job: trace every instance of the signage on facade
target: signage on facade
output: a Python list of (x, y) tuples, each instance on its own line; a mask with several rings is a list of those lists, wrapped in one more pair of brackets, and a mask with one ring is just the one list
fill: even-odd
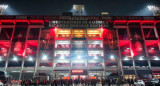
[(108, 25), (108, 21), (103, 21), (99, 20), (101, 21), (96, 20), (90, 21), (92, 20), (66, 20), (62, 21), (64, 20), (60, 21), (58, 20), (56, 21), (50, 21), (49, 27), (53, 27), (66, 28), (98, 28), (102, 27), (106, 28), (110, 27)]
[(71, 73), (73, 75), (87, 75), (87, 70), (72, 70)]

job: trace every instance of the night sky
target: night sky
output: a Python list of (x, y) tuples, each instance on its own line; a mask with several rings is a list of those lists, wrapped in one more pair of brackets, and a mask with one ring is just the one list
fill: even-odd
[(152, 16), (152, 13), (148, 10), (147, 6), (150, 5), (160, 5), (160, 0), (0, 0), (0, 3), (3, 4), (7, 4), (10, 6), (6, 9), (5, 14), (6, 15), (61, 15), (62, 12), (67, 12), (71, 11), (73, 3), (74, 4), (84, 4), (85, 6), (85, 10), (87, 15), (94, 15), (99, 16), (102, 11), (106, 11), (109, 12), (110, 16)]

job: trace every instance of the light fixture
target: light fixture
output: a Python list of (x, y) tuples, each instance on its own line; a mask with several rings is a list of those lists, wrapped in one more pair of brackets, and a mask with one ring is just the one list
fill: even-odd
[(160, 9), (156, 6), (148, 6), (148, 8), (150, 11), (153, 10), (158, 10)]
[(2, 57), (0, 55), (0, 61), (2, 61)]
[(8, 5), (6, 5), (2, 4), (1, 6), (0, 4), (0, 9), (7, 9)]
[(18, 61), (18, 58), (15, 56), (13, 56), (13, 61)]
[(78, 56), (78, 59), (81, 59), (81, 56)]
[(28, 59), (29, 61), (33, 61), (33, 59), (30, 55)]
[(153, 49), (155, 48), (150, 48)]
[(127, 48), (125, 49), (129, 49), (131, 48)]
[(128, 57), (125, 57), (124, 61), (125, 60), (129, 60)]
[(98, 59), (97, 56), (94, 56), (94, 59)]
[(160, 60), (157, 56), (153, 56), (155, 57), (154, 60)]
[(114, 56), (112, 55), (109, 57), (112, 59), (114, 59)]
[(143, 57), (145, 56), (141, 56), (140, 55), (139, 60), (144, 60)]
[(60, 58), (61, 59), (65, 59), (63, 54)]
[(42, 60), (47, 60), (47, 55), (43, 55)]

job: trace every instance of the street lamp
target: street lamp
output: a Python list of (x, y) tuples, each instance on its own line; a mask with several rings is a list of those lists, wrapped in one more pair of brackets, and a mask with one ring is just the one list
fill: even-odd
[(1, 4), (0, 7), (0, 15), (3, 15), (4, 14), (4, 10), (7, 9), (8, 5)]

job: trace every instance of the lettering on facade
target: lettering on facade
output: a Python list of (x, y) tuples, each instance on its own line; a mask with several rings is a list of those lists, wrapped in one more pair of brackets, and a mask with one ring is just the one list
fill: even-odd
[(103, 27), (107, 28), (108, 26), (108, 21), (93, 21), (81, 20), (77, 20), (65, 21), (61, 20), (63, 21), (51, 21), (49, 26), (52, 27), (67, 28), (98, 28)]

